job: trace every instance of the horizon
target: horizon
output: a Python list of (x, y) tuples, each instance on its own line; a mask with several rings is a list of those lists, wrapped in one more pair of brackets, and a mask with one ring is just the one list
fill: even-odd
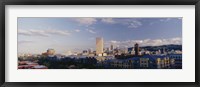
[(56, 53), (64, 53), (70, 50), (86, 50), (91, 48), (95, 51), (95, 41), (96, 43), (95, 37), (102, 37), (104, 40), (104, 48), (108, 47), (112, 44), (121, 47), (134, 47), (134, 43), (139, 43), (140, 47), (145, 46), (154, 46), (172, 44), (182, 45), (182, 18), (125, 18), (95, 18), (91, 17), (87, 18), (27, 18), (20, 17), (18, 20), (18, 53), (35, 53), (39, 54), (46, 51), (47, 49), (52, 48), (56, 50)]
[[(182, 47), (182, 44), (166, 44), (167, 46), (170, 45), (181, 45)], [(56, 51), (56, 50), (52, 48), (48, 48), (45, 50), (43, 51), (45, 52), (49, 49), (52, 49)], [(18, 51), (18, 54), (32, 54), (30, 53), (19, 53)], [(41, 53), (31, 53), (34, 54), (43, 54)], [(57, 54), (62, 54), (64, 53), (60, 53), (54, 52)], [(149, 47), (147, 46), (138, 46), (141, 47)], [(165, 46), (163, 45), (156, 45), (159, 46)], [(150, 46), (153, 47), (157, 47), (155, 46)], [(127, 48), (131, 48), (132, 47), (127, 47)], [(87, 50), (89, 49), (84, 49)], [(133, 47), (135, 46), (131, 46)], [(82, 49), (81, 51), (83, 51)]]

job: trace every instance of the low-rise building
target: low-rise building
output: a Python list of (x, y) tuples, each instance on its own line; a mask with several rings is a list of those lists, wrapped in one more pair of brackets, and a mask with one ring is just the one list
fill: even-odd
[(124, 59), (112, 59), (104, 61), (105, 62), (101, 64), (105, 64), (102, 66), (107, 66), (107, 68), (114, 68), (129, 69), (133, 69), (131, 68), (138, 69), (166, 69), (173, 68), (174, 64), (174, 59), (172, 58), (170, 58), (166, 55), (144, 55), (139, 57), (135, 57)]
[(172, 67), (180, 69), (182, 68), (182, 54), (168, 54), (169, 58), (175, 59), (174, 60), (174, 66)]

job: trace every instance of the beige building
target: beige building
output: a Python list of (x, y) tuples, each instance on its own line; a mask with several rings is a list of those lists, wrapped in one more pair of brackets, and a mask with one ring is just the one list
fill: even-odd
[(96, 54), (98, 55), (101, 54), (99, 55), (103, 54), (103, 46), (104, 48), (103, 43), (103, 38), (97, 37), (96, 40)]
[(149, 66), (149, 58), (140, 58), (140, 67), (144, 68), (148, 68)]
[(47, 51), (47, 55), (54, 55), (55, 54), (55, 50), (53, 49), (48, 49)]

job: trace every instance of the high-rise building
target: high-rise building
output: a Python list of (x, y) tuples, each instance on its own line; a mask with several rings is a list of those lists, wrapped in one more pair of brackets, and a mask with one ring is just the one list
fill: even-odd
[(99, 37), (97, 37), (96, 40), (96, 54), (99, 55), (99, 54), (103, 54), (103, 46), (104, 48), (103, 43), (103, 38)]
[(138, 56), (139, 54), (139, 44), (137, 42), (134, 47), (135, 55)]
[(112, 52), (114, 48), (113, 44), (112, 43), (110, 49)]

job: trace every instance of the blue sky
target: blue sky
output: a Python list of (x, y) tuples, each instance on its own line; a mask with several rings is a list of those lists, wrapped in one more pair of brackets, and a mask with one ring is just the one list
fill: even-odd
[(109, 47), (111, 43), (118, 47), (132, 47), (136, 42), (140, 44), (140, 46), (152, 46), (168, 44), (182, 44), (182, 18), (90, 18), (92, 17), (86, 18), (31, 18), (19, 17), (18, 20), (18, 53), (40, 53), (44, 52), (49, 48), (55, 49), (57, 53), (64, 53), (68, 51), (74, 51), (86, 49), (91, 49), (95, 50), (95, 37), (103, 37), (104, 41), (105, 47)]

